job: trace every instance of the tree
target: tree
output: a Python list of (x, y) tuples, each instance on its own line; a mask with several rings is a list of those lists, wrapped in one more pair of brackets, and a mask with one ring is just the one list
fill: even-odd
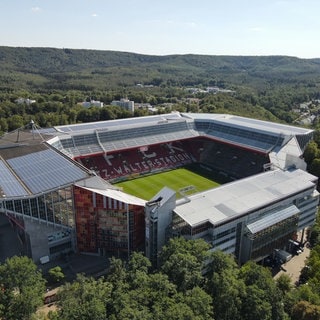
[(88, 278), (82, 275), (78, 275), (76, 280), (72, 284), (68, 283), (64, 285), (58, 293), (58, 304), (59, 308), (58, 315), (59, 320), (73, 320), (83, 319), (97, 320), (106, 319), (107, 311), (107, 305), (111, 296), (112, 286), (102, 278), (95, 280), (92, 278)]
[(13, 115), (13, 116), (8, 118), (7, 120), (8, 126), (8, 131), (12, 131), (19, 128), (23, 127), (24, 123), (23, 117), (19, 115)]
[(107, 319), (113, 320), (132, 319), (156, 319), (160, 320), (173, 319), (194, 319), (198, 320), (207, 319), (212, 319), (212, 298), (202, 288), (195, 286), (190, 290), (178, 291), (176, 285), (171, 281), (167, 275), (160, 272), (150, 273), (151, 262), (140, 253), (133, 253), (130, 258), (127, 264), (125, 264), (119, 260), (114, 258), (111, 261), (107, 279), (112, 283), (112, 292), (107, 307)]
[(292, 290), (286, 294), (284, 301), (285, 309), (288, 314), (291, 315), (296, 304), (297, 304), (302, 301), (305, 301), (313, 305), (320, 305), (320, 299), (319, 295), (313, 292), (311, 286), (307, 285), (300, 285), (300, 286)]
[(124, 262), (120, 259), (118, 259), (114, 257), (113, 256), (110, 260), (110, 265), (108, 269), (108, 273), (107, 280), (109, 282), (115, 287), (119, 287), (120, 284), (125, 282), (127, 278), (127, 270), (126, 270)]
[(272, 317), (272, 307), (266, 299), (266, 295), (264, 291), (260, 289), (255, 285), (251, 285), (246, 287), (246, 294), (243, 301), (242, 315), (241, 319), (246, 320), (257, 320), (255, 319), (264, 320), (270, 320), (277, 319)]
[(29, 319), (30, 317), (43, 302), (45, 287), (45, 281), (43, 278), (41, 273), (31, 259), (25, 256), (21, 257), (14, 256), (14, 257), (7, 259), (4, 263), (0, 265), (0, 284), (1, 288), (0, 293), (0, 318), (4, 320)]
[[(316, 218), (316, 222), (312, 227), (310, 230), (309, 237), (308, 235), (310, 246), (313, 247), (318, 246), (316, 245), (320, 244), (320, 215), (318, 210), (318, 214)], [(312, 255), (312, 252), (311, 253)]]
[(51, 268), (48, 273), (49, 275), (50, 280), (55, 283), (58, 283), (62, 281), (65, 277), (64, 273), (63, 272), (61, 267), (60, 266), (56, 266), (56, 267)]
[[(242, 319), (270, 319), (276, 320), (284, 319), (285, 315), (283, 304), (283, 298), (280, 291), (272, 277), (270, 270), (259, 265), (252, 261), (250, 261), (241, 267), (239, 275), (246, 285), (246, 291), (245, 298), (243, 301), (243, 308)], [(252, 318), (252, 314), (256, 314), (256, 318)], [(269, 318), (269, 309), (271, 313), (271, 317)], [(250, 310), (248, 310), (248, 306), (250, 306)]]
[[(212, 299), (209, 294), (208, 294), (202, 289), (198, 287), (194, 287), (192, 290), (188, 290), (183, 296), (183, 300), (185, 304), (191, 308), (194, 318), (191, 319), (213, 319)], [(220, 318), (215, 318), (218, 319)]]
[(315, 141), (311, 141), (307, 146), (305, 150), (303, 155), (304, 157), (304, 159), (309, 166), (316, 157), (317, 159), (319, 155), (319, 151), (317, 143)]
[(316, 320), (320, 319), (320, 306), (316, 305), (314, 305), (306, 301), (300, 301), (300, 302), (296, 304), (293, 308), (291, 318), (293, 320)]
[(192, 289), (196, 286), (200, 285), (203, 279), (202, 274), (202, 265), (194, 256), (189, 253), (177, 253), (172, 255), (171, 255), (169, 259), (162, 265), (161, 270), (166, 274), (167, 274), (170, 280), (177, 285), (179, 291), (184, 291)]
[(310, 173), (319, 177), (320, 177), (320, 158), (315, 158), (312, 162), (310, 166), (309, 171)]
[(8, 125), (6, 119), (2, 118), (0, 118), (0, 135), (1, 135), (6, 132), (7, 132), (8, 128)]
[(283, 296), (287, 293), (292, 289), (291, 280), (291, 278), (286, 274), (281, 274), (277, 280), (276, 279), (276, 284), (280, 291), (282, 292)]
[(208, 279), (207, 286), (207, 291), (211, 296), (213, 300), (213, 304), (214, 314), (217, 319), (226, 320), (232, 320), (241, 319), (241, 311), (242, 301), (245, 291), (244, 282), (238, 277), (239, 273), (238, 267), (233, 257), (220, 251), (216, 251), (212, 253), (208, 267), (208, 271), (207, 275)]
[(201, 286), (204, 279), (202, 275), (205, 260), (208, 254), (209, 245), (202, 239), (188, 241), (181, 237), (171, 239), (166, 246), (164, 246), (160, 255), (161, 267), (161, 271), (168, 275), (170, 281), (176, 284), (179, 291), (184, 291), (189, 290), (196, 286)]
[(150, 260), (146, 257), (140, 252), (133, 252), (130, 258), (128, 265), (129, 272), (134, 273), (138, 271), (146, 273), (148, 273), (149, 269), (151, 268), (151, 264)]

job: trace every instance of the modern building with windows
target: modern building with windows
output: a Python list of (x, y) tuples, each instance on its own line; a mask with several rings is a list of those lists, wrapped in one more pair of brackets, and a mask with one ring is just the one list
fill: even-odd
[(261, 260), (270, 254), (275, 249), (286, 248), (289, 239), (293, 239), (297, 232), (313, 224), (320, 195), (316, 192), (317, 178), (300, 169), (289, 171), (283, 171), (278, 169), (256, 175), (224, 185), (214, 189), (192, 196), (177, 202), (173, 212), (171, 231), (173, 235), (182, 235), (189, 239), (205, 238), (211, 245), (213, 250), (218, 249), (234, 255), (241, 264), (249, 260)]
[(111, 105), (116, 106), (118, 106), (133, 113), (134, 112), (134, 108), (135, 106), (134, 101), (129, 100), (124, 98), (123, 98), (119, 100), (113, 100), (111, 103)]
[[(5, 134), (0, 140), (0, 212), (8, 217), (18, 233), (24, 248), (24, 252), (38, 262), (43, 255), (53, 259), (64, 253), (75, 252), (126, 257), (134, 250), (144, 250), (155, 264), (160, 249), (169, 237), (181, 235), (189, 239), (202, 237), (211, 244), (212, 249), (234, 254), (241, 264), (249, 259), (259, 260), (277, 248), (282, 249), (288, 240), (294, 238), (295, 234), (314, 223), (318, 206), (317, 178), (307, 173), (303, 155), (306, 145), (312, 138), (313, 130), (230, 115), (214, 114), (171, 113), (162, 115), (59, 126), (47, 129), (39, 129), (33, 123), (12, 133)], [(226, 180), (226, 184), (214, 189), (177, 199), (175, 192), (166, 187), (151, 199), (141, 199), (128, 194), (113, 185), (114, 182), (135, 178), (176, 168), (195, 163), (208, 172), (214, 171)]]

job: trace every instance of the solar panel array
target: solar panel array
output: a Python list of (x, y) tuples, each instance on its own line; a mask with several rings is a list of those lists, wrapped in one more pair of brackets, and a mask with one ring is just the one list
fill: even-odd
[(69, 184), (87, 177), (87, 173), (70, 161), (54, 151), (50, 149), (38, 152), (7, 160), (7, 161), (12, 168), (32, 192), (33, 193), (37, 193), (56, 188), (63, 185)]
[(6, 197), (11, 197), (24, 195), (28, 195), (27, 191), (24, 188), (14, 175), (5, 164), (1, 159), (0, 161), (0, 186), (2, 190)]

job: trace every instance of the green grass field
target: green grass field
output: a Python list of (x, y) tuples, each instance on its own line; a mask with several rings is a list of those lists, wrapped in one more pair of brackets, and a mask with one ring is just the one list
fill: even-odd
[(203, 176), (196, 173), (185, 168), (181, 168), (169, 171), (139, 178), (122, 182), (115, 184), (117, 186), (123, 188), (123, 191), (130, 194), (146, 200), (149, 200), (155, 195), (164, 187), (166, 186), (177, 192), (177, 198), (180, 198), (181, 196), (178, 191), (182, 188), (190, 186), (194, 186), (194, 190), (189, 192), (188, 194), (199, 192), (213, 188), (219, 186), (220, 184)]

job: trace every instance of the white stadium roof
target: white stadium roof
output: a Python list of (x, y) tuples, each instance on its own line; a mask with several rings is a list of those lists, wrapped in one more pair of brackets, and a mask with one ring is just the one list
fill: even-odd
[(240, 216), (245, 213), (257, 210), (285, 198), (309, 188), (314, 188), (314, 182), (317, 178), (301, 169), (293, 171), (284, 171), (280, 170), (270, 171), (230, 183), (189, 197), (189, 202), (177, 206), (174, 211), (177, 214), (192, 227), (208, 222), (217, 225)]
[(101, 195), (118, 201), (123, 203), (141, 206), (145, 206), (146, 201), (134, 196), (127, 194), (120, 190), (112, 189), (107, 189), (103, 190), (94, 188), (82, 187), (82, 188)]
[(146, 200), (125, 193), (118, 188), (113, 186), (108, 182), (98, 176), (94, 176), (75, 183), (75, 185), (90, 191), (104, 196), (110, 198), (114, 199), (123, 203), (136, 205), (141, 206), (145, 206)]
[[(302, 151), (311, 138), (313, 130), (282, 124), (230, 115), (220, 114), (183, 113), (174, 112), (167, 114), (96, 122), (79, 124), (59, 126), (54, 127), (56, 131), (56, 136), (60, 139), (61, 145), (59, 150), (72, 157), (83, 156), (93, 153), (98, 153), (109, 152), (141, 146), (202, 136), (223, 142), (255, 150), (259, 152), (268, 153), (272, 150), (278, 149), (284, 146), (294, 136), (298, 139), (299, 145)], [(58, 143), (56, 139), (51, 139), (50, 143), (53, 145)]]
[(171, 120), (181, 120), (182, 118), (179, 113), (175, 112), (173, 113), (160, 115), (129, 118), (113, 120), (101, 121), (87, 123), (67, 125), (57, 126), (54, 127), (57, 131), (62, 133), (77, 134), (81, 132), (92, 132), (98, 130), (119, 129), (119, 127), (143, 126), (147, 124), (156, 124), (162, 121)]
[(182, 113), (175, 112), (166, 114), (149, 116), (104, 121), (102, 121), (78, 124), (57, 126), (53, 127), (60, 133), (78, 134), (81, 132), (92, 132), (96, 130), (119, 129), (119, 127), (123, 127), (142, 126), (147, 124), (158, 123), (162, 121), (178, 121), (190, 119), (195, 120), (203, 120), (219, 122), (231, 126), (242, 127), (276, 134), (293, 135), (306, 134), (311, 132), (314, 130), (283, 124), (260, 120), (225, 114), (194, 113)]
[(294, 126), (266, 121), (249, 118), (226, 114), (189, 113), (182, 113), (183, 116), (191, 119), (198, 120), (204, 120), (220, 122), (229, 125), (240, 127), (244, 127), (252, 129), (271, 133), (289, 135), (294, 135), (307, 134), (312, 132), (313, 130)]

